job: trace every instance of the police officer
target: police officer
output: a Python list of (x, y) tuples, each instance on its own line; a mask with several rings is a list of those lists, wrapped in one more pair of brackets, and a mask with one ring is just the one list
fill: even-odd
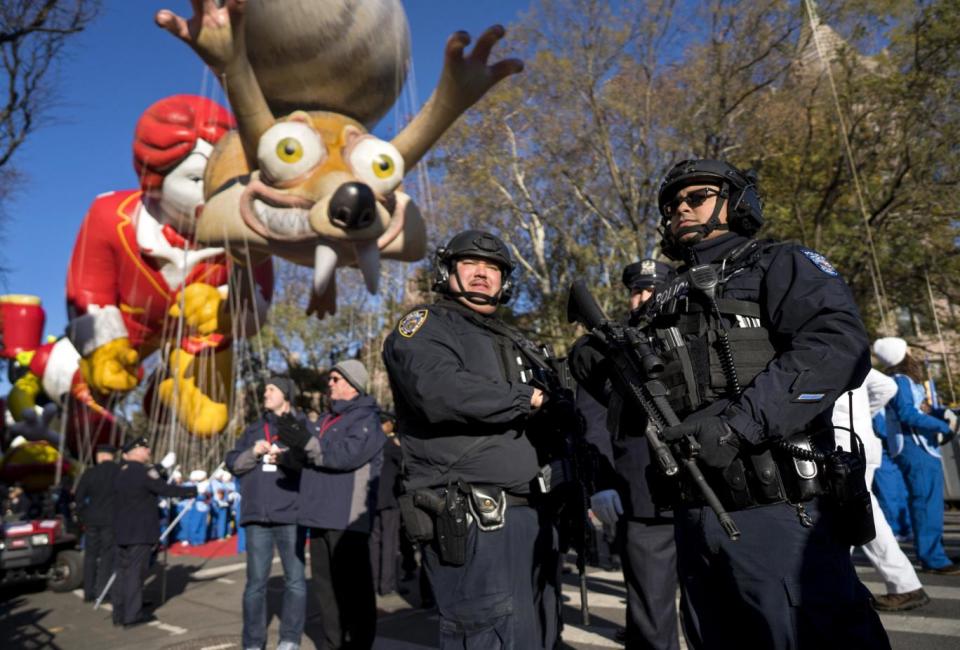
[(84, 527), (84, 602), (93, 602), (105, 587), (106, 583), (113, 571), (114, 555), (113, 513), (114, 509), (114, 481), (120, 469), (114, 458), (117, 448), (105, 444), (96, 446), (95, 457), (95, 465), (84, 472), (77, 486), (76, 497), (77, 510), (79, 518)]
[[(642, 411), (623, 403), (607, 384), (593, 385), (588, 383), (595, 363), (603, 363), (603, 356), (588, 337), (581, 340), (571, 353), (571, 372), (591, 393), (579, 389), (576, 403), (586, 420), (588, 441), (600, 451), (602, 457), (595, 481), (597, 491), (591, 496), (591, 509), (606, 526), (618, 529), (624, 579), (627, 589), (627, 616), (622, 641), (627, 649), (679, 649), (679, 640), (676, 604), (677, 580), (677, 558), (670, 498), (651, 460), (649, 446), (639, 427), (646, 427), (646, 418)], [(637, 324), (647, 303), (657, 288), (674, 277), (672, 266), (653, 259), (645, 259), (625, 267), (621, 278), (629, 293), (630, 323)], [(659, 503), (654, 502), (655, 489)]]
[(510, 300), (513, 262), (502, 240), (478, 229), (458, 233), (436, 253), (434, 287), (441, 295), (435, 303), (417, 307), (404, 316), (386, 340), (383, 354), (394, 396), (406, 472), (400, 504), (405, 527), (411, 535), (423, 541), (425, 564), (440, 613), (440, 648), (553, 648), (558, 641), (558, 559), (553, 528), (530, 488), (539, 471), (537, 453), (523, 429), (531, 414), (544, 404), (544, 392), (523, 382), (517, 360), (522, 341), (496, 317), (498, 306)]
[[(649, 329), (666, 365), (661, 381), (669, 388), (669, 402), (683, 422), (664, 431), (664, 437), (692, 449), (699, 443), (699, 465), (742, 535), (734, 542), (688, 480), (679, 492), (682, 501), (674, 512), (685, 631), (690, 647), (842, 648), (885, 648), (890, 644), (849, 559), (850, 538), (863, 534), (862, 509), (841, 510), (839, 499), (826, 498), (825, 489), (852, 495), (864, 489), (861, 463), (859, 480), (824, 482), (824, 456), (814, 452), (832, 450), (831, 407), (836, 399), (862, 382), (870, 366), (867, 336), (847, 286), (824, 256), (798, 245), (753, 239), (763, 220), (755, 176), (717, 160), (687, 160), (673, 167), (662, 182), (657, 199), (662, 217), (662, 252), (682, 262), (677, 278), (653, 295)], [(801, 455), (817, 459), (817, 472)], [(856, 480), (856, 464), (850, 461), (850, 475)]]
[(130, 441), (123, 447), (124, 459), (114, 481), (114, 528), (116, 544), (116, 581), (112, 589), (113, 623), (126, 628), (152, 621), (154, 617), (143, 612), (142, 587), (147, 574), (152, 547), (160, 540), (158, 497), (196, 497), (196, 486), (180, 486), (168, 484), (151, 463), (151, 451), (147, 438), (141, 437)]

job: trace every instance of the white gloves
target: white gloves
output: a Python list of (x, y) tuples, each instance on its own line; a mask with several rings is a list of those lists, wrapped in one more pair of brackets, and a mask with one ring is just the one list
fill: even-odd
[(955, 411), (947, 408), (944, 412), (944, 418), (947, 422), (950, 427), (951, 431), (956, 435), (960, 429), (960, 418)]
[(611, 527), (615, 526), (619, 518), (623, 513), (623, 507), (618, 493), (612, 489), (599, 491), (590, 497), (590, 505), (591, 509), (598, 519), (606, 525)]
[(161, 466), (166, 470), (168, 470), (174, 466), (176, 462), (176, 455), (174, 452), (170, 452), (164, 456), (160, 463)]

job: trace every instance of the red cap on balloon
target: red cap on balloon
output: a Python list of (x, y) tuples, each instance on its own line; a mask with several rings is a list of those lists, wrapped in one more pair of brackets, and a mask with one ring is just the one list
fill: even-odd
[(0, 353), (0, 357), (12, 359), (20, 352), (34, 350), (40, 345), (45, 319), (45, 313), (42, 307), (40, 298), (32, 295), (12, 294), (0, 296)]

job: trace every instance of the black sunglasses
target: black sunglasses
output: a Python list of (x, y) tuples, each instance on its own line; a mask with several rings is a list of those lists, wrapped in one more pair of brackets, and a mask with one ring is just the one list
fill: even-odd
[(710, 197), (720, 195), (719, 191), (713, 188), (704, 188), (690, 192), (684, 196), (678, 195), (663, 205), (664, 215), (671, 216), (675, 213), (684, 202), (692, 209), (699, 207)]

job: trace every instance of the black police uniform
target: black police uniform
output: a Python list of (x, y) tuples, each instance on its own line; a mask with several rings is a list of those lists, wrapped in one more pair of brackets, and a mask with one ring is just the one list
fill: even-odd
[(116, 560), (116, 580), (111, 592), (113, 607), (113, 620), (115, 625), (130, 625), (142, 619), (142, 587), (147, 575), (152, 547), (158, 542), (161, 534), (157, 497), (196, 497), (196, 486), (179, 486), (166, 483), (155, 468), (136, 461), (126, 461), (121, 464), (114, 481), (114, 531), (117, 551)]
[[(678, 582), (673, 516), (661, 486), (658, 493), (661, 504), (654, 503), (654, 491), (661, 480), (651, 462), (649, 446), (643, 435), (646, 417), (632, 408), (615, 408), (615, 422), (608, 421), (608, 409), (581, 386), (577, 393), (577, 407), (585, 419), (587, 442), (598, 450), (602, 457), (595, 481), (596, 490), (614, 489), (619, 494), (624, 511), (618, 522), (617, 534), (627, 595), (627, 608), (625, 646), (628, 650), (652, 648), (679, 649), (678, 622), (676, 604)], [(573, 360), (575, 352), (571, 355), (571, 368), (575, 378), (580, 379), (580, 369)], [(609, 404), (610, 394), (597, 395)]]
[(97, 464), (84, 472), (77, 486), (76, 497), (79, 518), (84, 526), (84, 599), (91, 602), (101, 593), (113, 571), (115, 549), (114, 544), (113, 519), (114, 513), (114, 481), (120, 470), (119, 465), (111, 460)]
[[(668, 485), (651, 461), (650, 449), (643, 432), (648, 422), (645, 414), (623, 401), (606, 382), (594, 383), (591, 379), (605, 377), (608, 371), (597, 367), (604, 363), (604, 352), (594, 345), (591, 336), (580, 338), (570, 353), (571, 372), (581, 386), (577, 393), (577, 408), (585, 418), (587, 441), (603, 455), (595, 480), (596, 491), (611, 489), (618, 491), (624, 511), (618, 522), (618, 539), (627, 594), (627, 611), (624, 642), (627, 649), (655, 649), (674, 650), (679, 648), (679, 636), (676, 597), (678, 585), (672, 509)], [(653, 260), (643, 260), (626, 266), (622, 276), (624, 285), (632, 291), (659, 286), (675, 274), (669, 265)], [(642, 308), (631, 314), (631, 322), (640, 315)], [(660, 503), (655, 503), (654, 491)]]
[[(850, 560), (849, 543), (840, 536), (839, 514), (824, 497), (800, 496), (795, 463), (776, 455), (777, 440), (802, 434), (812, 445), (832, 449), (831, 411), (833, 402), (845, 391), (858, 386), (870, 368), (868, 339), (848, 287), (825, 258), (796, 244), (763, 242), (730, 233), (692, 245), (678, 278), (655, 294), (648, 316), (667, 369), (662, 379), (670, 389), (670, 403), (685, 422), (717, 415), (735, 432), (740, 444), (739, 457), (716, 469), (704, 468), (707, 479), (731, 514), (743, 537), (732, 542), (694, 491), (684, 491), (684, 502), (675, 513), (685, 632), (693, 648), (889, 648), (887, 637)], [(712, 308), (702, 293), (692, 288), (687, 268), (711, 263), (721, 276), (716, 297), (723, 327), (710, 315)], [(730, 376), (724, 369), (719, 329), (725, 329), (742, 392), (730, 398)]]
[[(395, 400), (406, 474), (403, 486), (408, 496), (427, 487), (435, 494), (469, 485), (496, 486), (508, 493), (504, 527), (482, 532), (473, 520), (466, 530), (465, 561), (460, 567), (441, 560), (438, 540), (423, 544), (425, 563), (441, 617), (440, 648), (554, 648), (559, 636), (559, 561), (553, 525), (532, 501), (531, 486), (539, 469), (536, 451), (524, 431), (533, 389), (521, 381), (514, 342), (481, 325), (487, 318), (450, 298), (443, 298), (435, 304), (414, 309), (403, 318), (385, 342), (383, 354)], [(408, 512), (401, 501), (405, 525), (411, 530)]]

